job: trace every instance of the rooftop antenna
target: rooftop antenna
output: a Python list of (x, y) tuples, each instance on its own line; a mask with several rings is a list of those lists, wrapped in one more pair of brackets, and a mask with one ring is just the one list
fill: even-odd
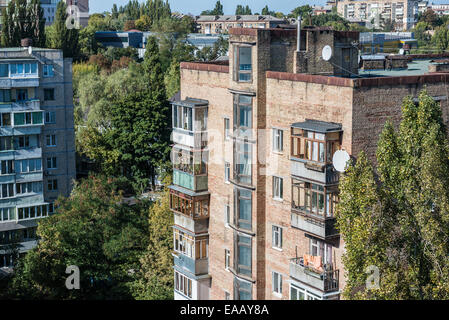
[(301, 16), (299, 15), (297, 19), (298, 28), (297, 35), (297, 52), (300, 52), (301, 29)]

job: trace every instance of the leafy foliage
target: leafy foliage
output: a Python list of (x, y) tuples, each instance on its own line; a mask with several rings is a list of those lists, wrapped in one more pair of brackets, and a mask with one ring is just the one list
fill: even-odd
[[(449, 295), (449, 241), (449, 186), (449, 144), (442, 118), (441, 108), (425, 90), (419, 94), (419, 104), (414, 103), (410, 98), (405, 99), (402, 108), (402, 120), (397, 132), (391, 123), (387, 122), (378, 142), (377, 159), (377, 175), (363, 153), (359, 157), (356, 164), (351, 166), (340, 184), (341, 192), (341, 201), (338, 207), (337, 222), (345, 242), (346, 252), (343, 259), (348, 279), (344, 294), (349, 299), (447, 299)], [(380, 269), (380, 289), (365, 288), (366, 268), (372, 264)]]

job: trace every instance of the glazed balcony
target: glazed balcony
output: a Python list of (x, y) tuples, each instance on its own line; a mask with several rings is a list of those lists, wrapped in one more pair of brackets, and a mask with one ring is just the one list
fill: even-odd
[(189, 173), (174, 169), (173, 172), (173, 184), (196, 192), (205, 191), (208, 189), (208, 178), (207, 174), (205, 175), (194, 175)]
[(303, 178), (323, 184), (338, 184), (339, 178), (339, 174), (334, 168), (332, 162), (333, 156), (336, 151), (340, 149), (341, 143), (341, 125), (338, 124), (311, 120), (306, 120), (305, 122), (292, 124), (291, 133), (291, 175), (298, 177)]
[(208, 259), (193, 259), (188, 257), (188, 256), (174, 252), (173, 257), (174, 255), (174, 265), (180, 268), (187, 270), (191, 273), (195, 275), (199, 275), (208, 274)]
[(328, 186), (315, 184), (295, 178), (292, 178), (292, 197), (291, 226), (323, 239), (327, 239), (339, 236), (339, 232), (336, 228), (336, 222), (335, 215), (336, 207), (339, 201), (338, 186)]
[(339, 270), (334, 270), (331, 265), (322, 267), (318, 269), (308, 265), (304, 265), (304, 260), (303, 256), (298, 258), (294, 258), (290, 260), (290, 277), (301, 282), (309, 285), (324, 292), (330, 292), (339, 290)]

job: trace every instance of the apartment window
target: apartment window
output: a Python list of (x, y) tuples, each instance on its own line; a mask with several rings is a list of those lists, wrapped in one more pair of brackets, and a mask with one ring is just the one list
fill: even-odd
[(292, 208), (299, 211), (310, 214), (313, 214), (325, 217), (334, 217), (336, 208), (339, 201), (338, 191), (338, 187), (326, 187), (319, 185), (295, 179), (292, 179)]
[(50, 157), (48, 158), (47, 159), (47, 169), (57, 169), (57, 157)]
[(230, 207), (229, 205), (225, 205), (225, 224), (228, 225), (230, 224)]
[(1, 113), (1, 126), (3, 127), (7, 127), (11, 126), (11, 114), (9, 113)]
[(37, 63), (12, 63), (14, 64), (10, 64), (10, 70), (11, 76), (20, 76), (37, 75)]
[(8, 64), (0, 64), (0, 77), (9, 77), (9, 68)]
[(32, 159), (16, 160), (15, 163), (15, 169), (17, 173), (19, 173), (38, 172), (42, 170), (42, 163), (41, 159), (37, 158), (38, 159)]
[(14, 167), (14, 161), (12, 160), (3, 160), (1, 161), (0, 162), (0, 174), (3, 175), (12, 174), (15, 172)]
[(17, 101), (24, 101), (28, 100), (28, 90), (26, 89), (16, 89)]
[(230, 260), (231, 256), (230, 251), (231, 250), (225, 249), (225, 268), (226, 270), (229, 269), (231, 265), (230, 264)]
[(26, 112), (24, 113), (14, 113), (14, 124), (15, 126), (26, 125), (38, 125), (43, 124), (43, 116), (42, 112)]
[(281, 227), (277, 226), (272, 226), (272, 245), (274, 248), (278, 248), (280, 249), (282, 248), (283, 234), (283, 230)]
[(17, 183), (16, 186), (16, 194), (23, 194), (34, 193), (38, 193), (42, 192), (42, 182), (28, 182), (26, 183)]
[(48, 112), (45, 112), (45, 123), (47, 124), (51, 123), (55, 123), (55, 112), (50, 111), (46, 111)]
[(54, 134), (50, 135), (46, 135), (46, 146), (49, 147), (55, 147), (56, 145), (56, 135)]
[(230, 164), (229, 162), (225, 162), (225, 182), (229, 182), (230, 180)]
[(16, 220), (16, 213), (15, 208), (11, 207), (12, 208), (0, 208), (0, 221), (7, 221)]
[(13, 150), (13, 137), (0, 137), (0, 151), (4, 151)]
[(175, 290), (179, 293), (180, 293), (189, 298), (192, 298), (192, 280), (188, 278), (182, 274), (176, 271), (175, 272)]
[(282, 152), (283, 150), (283, 130), (277, 129), (273, 129), (273, 151), (278, 152)]
[(224, 135), (225, 139), (229, 139), (230, 135), (230, 119), (228, 118), (224, 118)]
[(273, 198), (276, 199), (283, 199), (283, 178), (273, 176)]
[(242, 46), (234, 45), (234, 80), (240, 82), (252, 82), (252, 46)]
[(30, 146), (30, 136), (18, 136), (16, 142), (17, 140), (17, 144), (18, 148), (29, 148)]
[(273, 292), (278, 294), (282, 294), (282, 276), (280, 273), (272, 271), (272, 288)]
[(237, 234), (235, 243), (237, 247), (236, 254), (236, 268), (237, 273), (251, 277), (252, 273), (252, 241), (251, 237), (240, 234)]
[(250, 137), (251, 135), (250, 129), (252, 129), (252, 96), (246, 95), (234, 94), (234, 132), (237, 132), (237, 136), (246, 136)]
[(175, 211), (184, 215), (195, 218), (201, 218), (209, 216), (209, 198), (203, 198), (187, 199), (179, 193), (172, 190), (170, 193), (170, 208)]
[(252, 284), (249, 282), (235, 278), (234, 279), (234, 295), (236, 300), (252, 300)]
[(249, 190), (237, 188), (234, 189), (235, 197), (235, 210), (236, 216), (234, 220), (239, 228), (248, 230), (252, 230), (252, 192)]
[(296, 287), (297, 286), (290, 285), (290, 300), (321, 300), (320, 297), (319, 297), (312, 293), (304, 289)]
[(47, 101), (51, 101), (55, 100), (54, 89), (52, 88), (50, 89), (44, 89), (44, 100)]
[(3, 254), (1, 255), (0, 256), (0, 268), (12, 268), (14, 263), (13, 255), (11, 254)]
[(203, 236), (204, 237), (198, 237), (196, 238), (177, 229), (174, 229), (174, 249), (175, 251), (184, 255), (192, 259), (208, 259), (208, 238)]
[(1, 187), (1, 198), (8, 198), (13, 197), (15, 196), (14, 189), (14, 183), (6, 183), (0, 185)]
[(53, 77), (54, 75), (53, 69), (53, 65), (44, 65), (43, 68), (43, 76), (46, 77)]
[(47, 185), (48, 192), (49, 191), (57, 191), (58, 189), (58, 180), (56, 179), (50, 179), (52, 180), (48, 180)]
[(234, 138), (234, 180), (238, 183), (247, 185), (251, 185), (252, 181), (252, 151), (253, 145), (247, 141), (241, 141)]
[(6, 103), (11, 102), (11, 90), (9, 89), (0, 89), (0, 102), (2, 102)]
[(340, 132), (333, 132), (326, 135), (324, 134), (300, 129), (296, 128), (292, 128), (292, 140), (291, 144), (292, 146), (291, 155), (296, 158), (323, 163), (331, 163), (333, 155), (336, 151), (340, 149)]

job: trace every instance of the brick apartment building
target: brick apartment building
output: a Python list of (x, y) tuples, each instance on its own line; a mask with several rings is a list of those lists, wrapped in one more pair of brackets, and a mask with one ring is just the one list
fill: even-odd
[(386, 21), (391, 20), (395, 25), (396, 31), (405, 31), (413, 28), (417, 21), (419, 10), (420, 12), (419, 2), (415, 0), (397, 0), (393, 1), (389, 0), (343, 0), (341, 1), (337, 1), (337, 12), (343, 17), (350, 20), (364, 21), (370, 29), (374, 18), (374, 27), (379, 28), (382, 24), (382, 20)]
[[(345, 280), (341, 259), (345, 246), (335, 227), (335, 206), (339, 199), (338, 186), (340, 174), (333, 166), (332, 159), (336, 151), (343, 150), (355, 158), (362, 149), (374, 161), (378, 137), (387, 119), (391, 118), (396, 124), (400, 121), (402, 100), (409, 95), (415, 98), (424, 87), (441, 103), (446, 124), (448, 119), (447, 82), (449, 74), (434, 72), (448, 67), (433, 64), (428, 56), (416, 56), (408, 65), (402, 61), (399, 68), (369, 70), (359, 69), (358, 50), (354, 42), (360, 38), (358, 32), (339, 32), (324, 28), (301, 29), (299, 49), (297, 45), (297, 30), (230, 28), (230, 62), (194, 63), (181, 63), (181, 99), (173, 103), (173, 152), (174, 174), (171, 189), (171, 207), (175, 217), (174, 236), (174, 254), (175, 299), (241, 299), (339, 299)], [(332, 48), (332, 57), (326, 62), (321, 56), (326, 44)]]
[(0, 48), (0, 257), (0, 274), (9, 270), (13, 263), (13, 257), (10, 250), (10, 244), (20, 239), (19, 252), (25, 252), (37, 245), (35, 233), (38, 221), (52, 214), (54, 208), (53, 204), (59, 195), (69, 196), (72, 186), (72, 181), (75, 177), (75, 150), (72, 79), (72, 58), (64, 58), (61, 50), (26, 47)]

